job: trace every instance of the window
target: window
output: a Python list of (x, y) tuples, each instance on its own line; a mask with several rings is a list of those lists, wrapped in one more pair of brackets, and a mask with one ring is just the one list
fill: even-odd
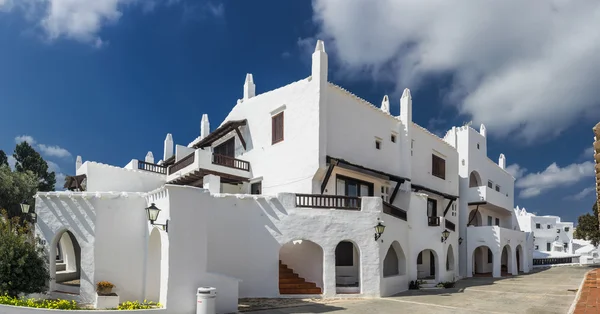
[(539, 248), (538, 244), (537, 246), (536, 244), (534, 247), (534, 250), (538, 250)]
[(262, 182), (251, 183), (251, 194), (259, 195), (262, 194)]
[(392, 134), (391, 135), (391, 139), (390, 137), (391, 141), (391, 142), (396, 143), (396, 135)]
[(481, 144), (477, 143), (477, 149), (480, 149), (480, 145)]
[(445, 180), (445, 172), (446, 174), (445, 167), (445, 160), (442, 158), (433, 154), (432, 155), (432, 175)]
[(456, 204), (452, 204), (452, 216), (456, 216), (457, 212), (456, 214)]
[(489, 188), (493, 188), (493, 182), (490, 180), (488, 180), (488, 186)]
[(560, 233), (561, 229), (557, 229), (557, 233)]
[(564, 243), (564, 250), (567, 251), (568, 249), (568, 243)]
[(353, 266), (353, 259), (354, 247), (353, 243), (345, 241), (341, 241), (337, 246), (335, 252), (335, 266)]
[(414, 141), (415, 140), (411, 140), (411, 156), (413, 156)]
[(495, 190), (498, 192), (500, 192), (500, 186), (496, 184), (495, 186)]
[(548, 242), (547, 244), (546, 251), (551, 251), (551, 243)]
[(375, 148), (379, 150), (380, 148), (381, 150), (381, 141), (377, 140), (375, 142)]
[(487, 223), (488, 221), (487, 225), (489, 226), (492, 226), (493, 217), (489, 216), (487, 216)]
[(493, 255), (491, 249), (487, 248), (488, 263), (493, 263)]
[(218, 146), (214, 147), (213, 152), (215, 155), (219, 155), (231, 157), (235, 157), (235, 137), (232, 137)]
[(495, 218), (495, 225), (498, 226), (499, 226), (500, 222), (500, 219), (499, 218)]
[(551, 225), (547, 225), (547, 229), (551, 229)]
[(389, 187), (385, 186), (381, 186), (381, 197), (384, 202), (389, 202)]
[(536, 223), (536, 229), (541, 229), (541, 224), (540, 223)]
[(366, 182), (351, 178), (339, 175), (336, 176), (337, 181), (336, 194), (339, 195), (350, 196), (354, 197), (369, 196), (374, 196), (374, 187), (372, 183)]
[(427, 213), (428, 217), (437, 217), (437, 200), (429, 198), (427, 200)]
[(422, 263), (423, 265), (422, 257), (422, 253), (421, 251), (418, 255), (417, 260), (417, 264), (421, 265)]
[(280, 142), (284, 140), (284, 113), (282, 112), (273, 116), (272, 117), (272, 144), (274, 144)]
[(565, 232), (569, 232), (570, 228), (568, 227), (566, 227), (564, 228)]

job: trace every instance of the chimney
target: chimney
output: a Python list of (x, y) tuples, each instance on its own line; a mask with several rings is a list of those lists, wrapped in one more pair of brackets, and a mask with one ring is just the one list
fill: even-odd
[(410, 91), (408, 88), (405, 88), (402, 95), (400, 102), (400, 117), (401, 121), (405, 124), (406, 128), (412, 121), (412, 99)]
[(150, 163), (154, 164), (154, 159), (153, 155), (151, 151), (149, 151), (146, 156), (145, 158), (145, 162), (148, 163)]
[(243, 95), (243, 99), (246, 100), (251, 98), (255, 96), (255, 85), (253, 81), (253, 76), (249, 72), (246, 76), (246, 79), (244, 84)]
[(316, 44), (315, 50), (312, 56), (312, 73), (311, 71), (312, 80), (319, 80), (319, 82), (326, 83), (328, 78), (328, 56), (326, 52), (325, 53), (324, 43), (322, 40), (318, 40)]
[(500, 154), (498, 164), (501, 167), (499, 168), (505, 169), (506, 167), (506, 159), (504, 154)]
[(482, 136), (485, 137), (486, 137), (486, 128), (483, 123), (482, 125), (481, 123), (480, 130), (481, 131), (479, 131)]
[(200, 136), (202, 139), (206, 137), (210, 132), (210, 125), (207, 113), (202, 115), (201, 125)]
[(381, 106), (381, 110), (384, 112), (389, 114), (390, 112), (390, 107), (388, 95), (385, 95), (383, 98)]
[(76, 158), (76, 173), (77, 171), (82, 165), (82, 158), (79, 154)]
[(172, 157), (174, 153), (174, 144), (172, 136), (172, 134), (168, 133), (164, 141), (164, 149), (163, 160), (167, 160), (167, 159)]

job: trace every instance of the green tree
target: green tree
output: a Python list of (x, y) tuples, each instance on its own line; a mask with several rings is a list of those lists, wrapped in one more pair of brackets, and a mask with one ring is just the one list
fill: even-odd
[(47, 283), (50, 278), (49, 273), (47, 255), (42, 247), (37, 246), (35, 241), (31, 241), (29, 230), (28, 226), (21, 226), (18, 217), (9, 218), (6, 211), (2, 210), (0, 214), (0, 294), (7, 294), (11, 296), (16, 296), (20, 293), (28, 294), (45, 292), (47, 289)]
[(598, 209), (596, 201), (592, 208), (593, 214), (588, 213), (578, 217), (578, 224), (574, 233), (574, 238), (580, 239), (587, 240), (591, 241), (594, 246), (600, 245), (600, 229), (598, 217)]
[(54, 172), (48, 172), (48, 164), (37, 151), (36, 151), (26, 142), (21, 142), (16, 147), (13, 156), (16, 159), (15, 170), (19, 172), (23, 172), (28, 170), (34, 173), (39, 178), (38, 191), (54, 191), (56, 180)]
[(0, 209), (6, 209), (10, 217), (17, 216), (21, 214), (20, 205), (25, 199), (29, 204), (33, 204), (35, 192), (37, 192), (38, 182), (37, 176), (30, 171), (20, 172), (13, 171), (6, 165), (0, 165)]
[(8, 160), (6, 155), (4, 151), (2, 150), (0, 150), (0, 166), (4, 165), (8, 165)]

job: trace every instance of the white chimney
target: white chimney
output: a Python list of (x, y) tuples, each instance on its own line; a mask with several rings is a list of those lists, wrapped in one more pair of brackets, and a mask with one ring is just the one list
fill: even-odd
[(79, 154), (76, 158), (76, 172), (82, 165), (82, 158)]
[(255, 96), (255, 85), (253, 81), (253, 75), (249, 73), (246, 76), (246, 81), (245, 79), (243, 94), (244, 100), (250, 99), (251, 98)]
[(385, 95), (383, 98), (381, 106), (381, 110), (389, 114), (390, 112), (390, 107), (388, 95)]
[(153, 155), (151, 151), (149, 151), (146, 156), (145, 158), (145, 162), (148, 163), (150, 163), (154, 164), (154, 159)]
[(316, 44), (315, 50), (312, 56), (312, 70), (311, 72), (312, 80), (317, 80), (321, 83), (326, 83), (328, 78), (328, 56), (326, 52), (325, 53), (324, 43), (322, 40), (318, 40)]
[(207, 114), (203, 114), (202, 116), (201, 125), (200, 137), (203, 138), (205, 138), (210, 132), (210, 126), (208, 116)]
[(501, 167), (499, 168), (505, 169), (506, 167), (506, 159), (504, 154), (500, 154), (498, 164)]
[(481, 123), (480, 130), (480, 134), (484, 137), (486, 137), (486, 128), (483, 123), (482, 125)]
[(167, 160), (167, 159), (172, 157), (174, 153), (174, 144), (172, 136), (172, 134), (168, 133), (164, 141), (164, 149), (163, 160)]
[(412, 122), (412, 97), (409, 89), (405, 88), (402, 95), (400, 102), (400, 117), (402, 122), (407, 126)]

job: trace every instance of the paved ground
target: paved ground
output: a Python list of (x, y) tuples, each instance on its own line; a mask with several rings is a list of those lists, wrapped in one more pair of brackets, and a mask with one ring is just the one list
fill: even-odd
[(459, 281), (455, 288), (447, 289), (422, 291), (408, 291), (397, 296), (379, 299), (346, 301), (329, 304), (313, 305), (249, 312), (255, 314), (286, 314), (319, 313), (361, 314), (366, 313), (391, 313), (395, 314), (408, 313), (414, 314), (421, 313), (522, 313), (527, 314), (558, 313), (562, 314), (567, 313), (576, 296), (576, 292), (582, 282), (585, 273), (593, 268), (587, 267), (556, 267), (517, 276), (505, 278), (473, 278)]
[(587, 274), (578, 302), (575, 309), (574, 314), (595, 313), (600, 312), (600, 274), (599, 269), (595, 269)]

